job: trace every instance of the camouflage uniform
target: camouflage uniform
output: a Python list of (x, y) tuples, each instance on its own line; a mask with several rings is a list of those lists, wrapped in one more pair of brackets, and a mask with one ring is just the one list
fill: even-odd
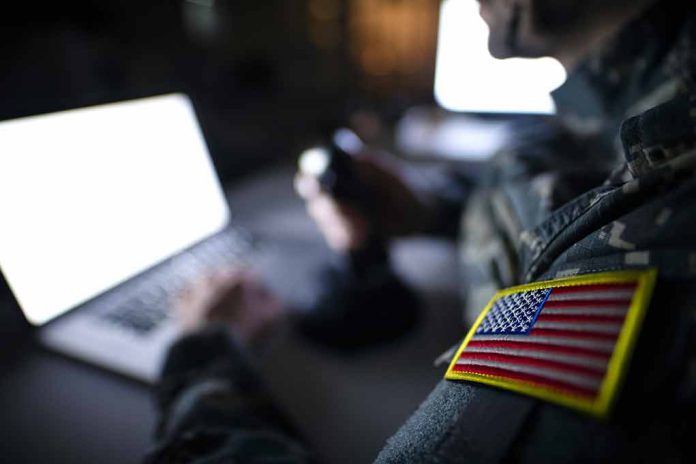
[[(696, 421), (696, 343), (696, 213), (696, 100), (694, 48), (696, 17), (687, 6), (680, 13), (661, 4), (625, 29), (610, 48), (600, 50), (580, 67), (555, 95), (560, 115), (554, 121), (524, 130), (516, 144), (496, 157), (487, 179), (469, 199), (463, 230), (468, 231), (462, 251), (467, 277), (469, 312), (479, 311), (495, 289), (523, 282), (603, 271), (654, 266), (659, 270), (658, 283), (625, 384), (610, 420), (600, 421), (526, 396), (466, 382), (442, 381), (404, 426), (389, 441), (376, 460), (383, 463), (516, 462), (694, 462), (690, 433)], [(219, 333), (194, 336), (174, 347), (165, 370), (161, 403), (165, 411), (160, 448), (150, 456), (153, 461), (195, 460), (210, 462), (234, 458), (277, 458), (281, 462), (302, 462), (308, 459), (264, 397), (226, 336)]]

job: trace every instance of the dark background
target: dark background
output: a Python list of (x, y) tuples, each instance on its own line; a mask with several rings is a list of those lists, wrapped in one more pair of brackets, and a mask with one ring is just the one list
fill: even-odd
[(410, 105), (432, 101), (432, 91), (438, 0), (83, 0), (46, 2), (13, 2), (3, 7), (0, 22), (0, 120), (82, 106), (177, 91), (191, 95), (219, 172), (226, 182), (276, 160), (294, 158), (300, 147), (321, 131), (347, 121), (356, 110), (366, 110), (390, 124)]

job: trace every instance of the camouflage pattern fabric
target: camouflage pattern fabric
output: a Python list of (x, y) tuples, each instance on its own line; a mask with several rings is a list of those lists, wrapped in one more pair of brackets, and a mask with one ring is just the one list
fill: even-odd
[[(668, 2), (658, 6), (625, 29), (615, 41), (586, 60), (553, 95), (559, 115), (554, 121), (520, 128), (514, 143), (495, 157), (480, 188), (470, 197), (461, 224), (462, 287), (465, 321), (469, 326), (496, 290), (540, 278), (541, 273), (528, 267), (558, 233), (578, 218), (580, 214), (619, 185), (626, 191), (641, 190), (648, 180), (636, 181), (637, 176), (648, 174), (652, 178), (669, 169), (669, 161), (680, 156), (679, 165), (686, 163), (682, 154), (694, 146), (694, 119), (690, 114), (694, 90), (693, 19), (688, 19), (681, 27), (674, 27), (674, 22), (683, 20), (680, 6)], [(649, 265), (634, 252), (611, 267), (589, 264), (556, 272), (585, 273), (593, 269), (617, 269), (627, 265)], [(612, 238), (610, 247), (621, 244), (622, 231), (629, 225), (619, 221), (615, 225), (603, 212), (596, 225), (600, 228), (602, 220), (609, 222), (598, 236)], [(664, 235), (664, 229), (652, 229), (641, 232), (647, 235)], [(598, 259), (600, 253), (591, 246), (589, 255)], [(622, 251), (635, 252), (640, 250), (628, 247)], [(579, 238), (567, 231), (568, 237)]]

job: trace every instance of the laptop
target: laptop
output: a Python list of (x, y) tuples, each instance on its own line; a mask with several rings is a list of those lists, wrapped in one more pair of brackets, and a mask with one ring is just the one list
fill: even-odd
[(489, 28), (479, 14), (479, 4), (470, 0), (444, 0), (440, 7), (434, 87), (434, 96), (440, 106), (450, 111), (472, 113), (480, 115), (550, 115), (555, 113), (555, 106), (550, 93), (565, 81), (566, 73), (561, 63), (552, 57), (495, 59), (488, 51)]
[(434, 96), (437, 103), (445, 112), (419, 107), (409, 110), (399, 123), (395, 132), (396, 144), (404, 154), (414, 157), (432, 157), (467, 162), (465, 169), (476, 169), (474, 164), (487, 159), (508, 144), (514, 123), (547, 117), (555, 113), (555, 105), (549, 93), (566, 81), (566, 74), (562, 64), (550, 57), (529, 59), (523, 58), (496, 59), (488, 51), (488, 27), (479, 14), (479, 3), (471, 0), (442, 0), (440, 7), (434, 81)]
[(179, 335), (169, 306), (172, 296), (211, 268), (240, 264), (247, 256), (251, 244), (242, 232), (230, 226), (230, 211), (189, 98), (182, 94), (171, 94), (0, 122), (0, 269), (26, 319), (41, 329), (37, 332), (42, 343), (51, 349), (146, 382), (155, 381), (168, 345)]

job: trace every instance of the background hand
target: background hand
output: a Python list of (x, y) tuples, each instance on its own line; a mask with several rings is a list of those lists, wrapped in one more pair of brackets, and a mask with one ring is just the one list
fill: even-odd
[(173, 303), (181, 326), (186, 331), (193, 331), (202, 327), (208, 323), (215, 322), (227, 326), (237, 341), (246, 346), (258, 340), (279, 320), (283, 313), (280, 301), (260, 283), (257, 277), (246, 271), (221, 270), (210, 274), (181, 293)]
[(429, 226), (434, 214), (431, 208), (403, 179), (395, 166), (376, 160), (373, 156), (361, 155), (354, 158), (360, 179), (373, 197), (371, 207), (375, 216), (368, 219), (358, 205), (352, 205), (335, 198), (329, 193), (322, 190), (316, 178), (300, 173), (295, 176), (295, 190), (305, 200), (308, 213), (316, 223), (330, 247), (340, 252), (344, 252), (360, 248), (374, 231), (378, 231), (383, 238), (389, 239), (425, 231)]

